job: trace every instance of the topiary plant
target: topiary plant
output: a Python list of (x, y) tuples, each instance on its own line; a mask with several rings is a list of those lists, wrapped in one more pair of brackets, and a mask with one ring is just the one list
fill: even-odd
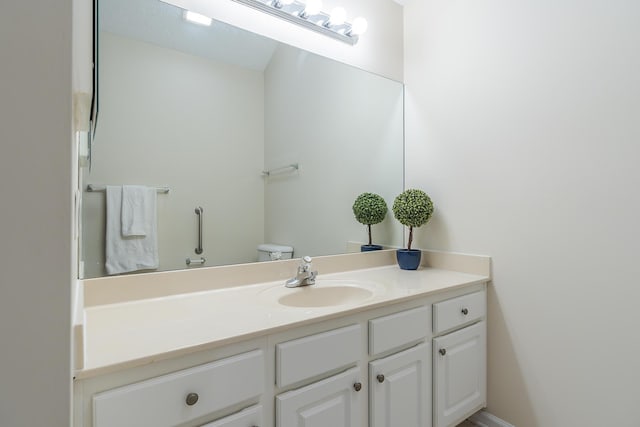
[(356, 199), (352, 207), (356, 220), (362, 224), (367, 225), (368, 231), (369, 245), (372, 245), (372, 240), (371, 225), (379, 223), (383, 221), (388, 210), (387, 204), (383, 198), (377, 194), (365, 192), (359, 195)]
[(410, 251), (413, 238), (413, 228), (422, 226), (428, 222), (432, 215), (434, 210), (433, 204), (430, 198), (424, 191), (416, 189), (408, 189), (397, 196), (395, 200), (392, 208), (395, 218), (402, 224), (409, 227), (409, 236), (407, 248)]

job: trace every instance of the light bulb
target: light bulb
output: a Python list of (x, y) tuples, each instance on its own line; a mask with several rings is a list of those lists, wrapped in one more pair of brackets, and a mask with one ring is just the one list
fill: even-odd
[(350, 35), (361, 35), (365, 33), (368, 27), (368, 23), (366, 19), (362, 17), (358, 17), (354, 19), (350, 33)]
[(335, 7), (331, 12), (329, 21), (329, 25), (334, 26), (342, 25), (345, 21), (346, 17), (346, 11), (344, 8), (340, 7)]
[(309, 16), (318, 14), (321, 10), (322, 6), (322, 1), (320, 0), (307, 0), (305, 7), (304, 12), (303, 12), (305, 16)]

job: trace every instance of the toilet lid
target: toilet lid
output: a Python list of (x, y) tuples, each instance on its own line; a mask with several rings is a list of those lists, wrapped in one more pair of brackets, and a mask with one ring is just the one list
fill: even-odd
[(265, 243), (266, 244), (261, 244), (257, 247), (258, 251), (267, 252), (277, 252), (284, 253), (293, 252), (293, 247), (284, 245)]

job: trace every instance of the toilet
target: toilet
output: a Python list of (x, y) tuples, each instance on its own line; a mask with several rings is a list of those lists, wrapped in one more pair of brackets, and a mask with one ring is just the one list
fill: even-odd
[(258, 261), (271, 261), (283, 259), (291, 259), (293, 254), (293, 247), (289, 246), (275, 244), (269, 243), (264, 243), (257, 246), (258, 256)]

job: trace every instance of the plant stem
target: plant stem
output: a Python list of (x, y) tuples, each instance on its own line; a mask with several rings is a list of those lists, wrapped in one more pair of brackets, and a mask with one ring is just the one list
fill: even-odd
[(369, 224), (367, 225), (368, 229), (369, 245), (372, 245), (372, 237), (371, 228), (371, 224)]
[(411, 246), (413, 238), (413, 227), (410, 226), (409, 229), (408, 247), (408, 250), (411, 250)]

